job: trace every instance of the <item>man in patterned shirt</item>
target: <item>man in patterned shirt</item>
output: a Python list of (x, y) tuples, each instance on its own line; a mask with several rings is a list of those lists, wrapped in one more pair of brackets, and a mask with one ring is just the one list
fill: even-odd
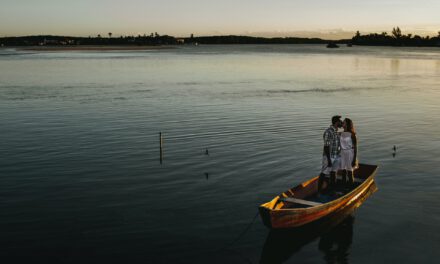
[(340, 153), (340, 140), (339, 135), (337, 131), (342, 125), (341, 116), (337, 115), (332, 117), (332, 125), (326, 129), (323, 136), (324, 142), (324, 146), (322, 164), (322, 168), (318, 183), (318, 192), (321, 192), (322, 184), (326, 175), (330, 174), (330, 178), (329, 187), (333, 187), (336, 182), (336, 173), (339, 169)]

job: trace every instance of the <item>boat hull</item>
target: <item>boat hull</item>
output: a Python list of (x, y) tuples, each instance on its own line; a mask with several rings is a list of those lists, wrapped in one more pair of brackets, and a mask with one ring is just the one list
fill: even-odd
[[(292, 228), (302, 226), (333, 215), (346, 210), (353, 209), (353, 210), (360, 206), (364, 200), (377, 190), (374, 180), (377, 171), (377, 167), (376, 165), (373, 171), (367, 176), (361, 184), (346, 194), (339, 198), (324, 204), (307, 208), (284, 209), (282, 208), (276, 208), (280, 202), (280, 197), (286, 197), (286, 193), (288, 194), (292, 193), (292, 197), (294, 192), (300, 188), (308, 188), (304, 186), (314, 185), (309, 188), (315, 188), (318, 178), (318, 176), (274, 198), (271, 202), (264, 204), (259, 207), (259, 211), (263, 222), (267, 227), (275, 229), (284, 228)], [(373, 166), (371, 165), (362, 165), (365, 166)]]

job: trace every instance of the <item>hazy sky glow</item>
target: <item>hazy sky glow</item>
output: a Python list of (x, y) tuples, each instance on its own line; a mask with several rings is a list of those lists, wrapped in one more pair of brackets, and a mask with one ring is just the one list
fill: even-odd
[(366, 1), (356, 0), (243, 0), (127, 0), (78, 0), (74, 1), (60, 0), (0, 0), (0, 36), (33, 35), (42, 34), (88, 36), (112, 32), (114, 36), (150, 33), (155, 32), (177, 36), (202, 35), (239, 34), (261, 36), (310, 36), (334, 38), (351, 37), (354, 31), (369, 32), (390, 31), (393, 26), (401, 26), (403, 33), (434, 34), (440, 30), (440, 0), (370, 0)]

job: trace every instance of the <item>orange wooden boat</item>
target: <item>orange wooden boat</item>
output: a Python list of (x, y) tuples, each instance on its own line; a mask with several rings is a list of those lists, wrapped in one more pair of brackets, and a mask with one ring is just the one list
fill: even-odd
[(282, 193), (269, 202), (263, 204), (258, 208), (264, 224), (270, 228), (290, 228), (302, 226), (335, 214), (343, 210), (348, 207), (359, 207), (365, 199), (362, 199), (374, 183), (374, 178), (376, 174), (378, 166), (374, 165), (359, 164), (359, 168), (354, 171), (355, 181), (353, 186), (347, 189), (342, 183), (338, 182), (333, 191), (329, 195), (328, 184), (328, 178), (324, 181), (322, 194), (318, 195), (318, 176)]

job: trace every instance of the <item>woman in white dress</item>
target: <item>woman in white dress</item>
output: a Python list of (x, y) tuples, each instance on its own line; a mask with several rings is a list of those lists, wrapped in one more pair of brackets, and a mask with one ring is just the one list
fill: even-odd
[(344, 132), (341, 133), (340, 138), (341, 153), (340, 168), (343, 172), (343, 182), (347, 182), (347, 178), (348, 176), (348, 181), (352, 186), (354, 182), (354, 177), (353, 172), (357, 165), (357, 138), (353, 123), (351, 119), (345, 118), (343, 124)]

